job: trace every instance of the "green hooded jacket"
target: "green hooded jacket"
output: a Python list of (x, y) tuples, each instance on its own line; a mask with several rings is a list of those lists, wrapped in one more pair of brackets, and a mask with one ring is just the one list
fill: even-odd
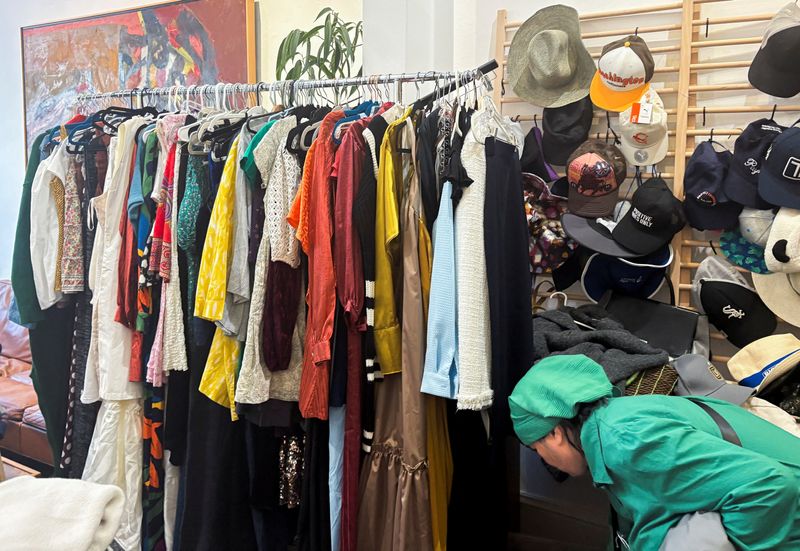
[(611, 398), (590, 415), (581, 430), (581, 442), (595, 486), (606, 491), (620, 518), (620, 525), (627, 535), (632, 550), (655, 551), (659, 549), (668, 531), (684, 514), (705, 511), (719, 512), (730, 541), (741, 550), (800, 550), (800, 439), (735, 405), (710, 398), (698, 398), (718, 412), (734, 428), (742, 443), (741, 447), (724, 440), (717, 425), (701, 407), (682, 397), (652, 395)]

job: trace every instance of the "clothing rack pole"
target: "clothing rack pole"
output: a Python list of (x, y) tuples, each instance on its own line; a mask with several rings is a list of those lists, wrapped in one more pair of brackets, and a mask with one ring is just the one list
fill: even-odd
[(194, 96), (208, 94), (213, 92), (250, 93), (281, 91), (369, 85), (370, 84), (397, 84), (398, 88), (404, 83), (437, 81), (441, 80), (450, 81), (446, 86), (423, 97), (422, 100), (428, 101), (440, 95), (448, 93), (498, 68), (497, 60), (490, 60), (475, 69), (461, 72), (451, 71), (433, 71), (410, 73), (384, 74), (340, 79), (296, 80), (250, 83), (222, 83), (199, 85), (125, 89), (111, 92), (82, 94), (77, 97), (77, 101), (83, 101), (108, 98), (159, 97), (174, 95)]

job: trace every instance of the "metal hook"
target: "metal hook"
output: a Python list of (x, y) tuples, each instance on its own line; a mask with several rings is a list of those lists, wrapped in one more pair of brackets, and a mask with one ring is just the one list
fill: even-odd
[(638, 37), (638, 32), (639, 28), (638, 25), (635, 29), (634, 34), (634, 36)]
[(771, 120), (774, 122), (775, 115), (777, 110), (777, 104), (774, 104), (773, 107), (770, 119)]
[(708, 38), (709, 32), (709, 25), (710, 21), (709, 18), (706, 18), (705, 31), (705, 38)]
[(702, 113), (702, 124), (701, 124), (704, 128), (706, 125), (706, 106), (703, 106)]

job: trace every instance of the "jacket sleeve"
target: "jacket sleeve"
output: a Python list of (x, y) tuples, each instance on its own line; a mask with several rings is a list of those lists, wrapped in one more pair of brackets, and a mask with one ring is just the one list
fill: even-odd
[[(604, 453), (607, 467), (614, 481), (631, 505), (633, 520), (630, 542), (633, 549), (658, 549), (667, 531), (685, 514), (700, 511), (715, 511), (721, 514), (723, 524), (731, 542), (741, 549), (760, 550), (784, 548), (795, 523), (798, 506), (798, 481), (790, 469), (769, 457), (727, 442), (715, 435), (670, 420), (641, 418), (637, 422), (610, 429), (615, 435), (613, 453)], [(609, 452), (608, 441), (603, 446)]]

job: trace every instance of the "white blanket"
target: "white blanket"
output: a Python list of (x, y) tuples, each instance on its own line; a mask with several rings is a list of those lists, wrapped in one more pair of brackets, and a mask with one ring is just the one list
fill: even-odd
[(40, 479), (24, 476), (0, 483), (0, 542), (4, 551), (42, 551), (56, 549), (63, 551), (103, 551), (110, 545), (117, 531), (122, 513), (124, 500), (123, 492), (116, 486), (66, 479)]

